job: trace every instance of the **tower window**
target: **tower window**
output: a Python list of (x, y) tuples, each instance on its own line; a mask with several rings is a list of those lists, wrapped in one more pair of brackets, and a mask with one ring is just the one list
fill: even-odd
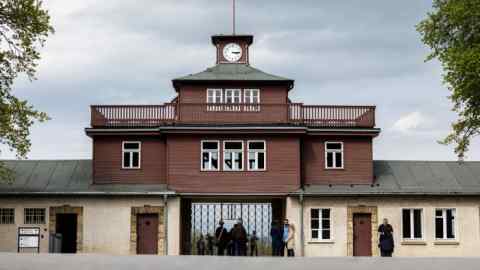
[(266, 145), (265, 141), (248, 141), (248, 170), (253, 171), (265, 170), (266, 168)]
[(325, 168), (328, 169), (342, 169), (344, 168), (343, 155), (344, 155), (343, 150), (343, 143), (341, 142), (326, 142), (325, 145)]
[(141, 142), (135, 142), (125, 141), (124, 143), (123, 141), (122, 152), (122, 168), (125, 169), (139, 169), (140, 167), (141, 146)]
[(201, 167), (202, 171), (218, 171), (219, 169), (219, 142), (217, 141), (202, 141), (201, 144)]
[(224, 141), (223, 170), (228, 171), (239, 171), (243, 170), (243, 142), (241, 141)]
[(247, 111), (260, 111), (260, 106), (258, 105), (246, 105), (249, 104), (259, 104), (260, 102), (260, 93), (259, 89), (244, 89), (244, 103), (246, 104), (244, 110)]

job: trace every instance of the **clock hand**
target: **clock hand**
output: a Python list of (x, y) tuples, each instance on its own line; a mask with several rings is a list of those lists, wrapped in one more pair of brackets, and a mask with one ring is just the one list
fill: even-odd
[(240, 54), (240, 52), (238, 51), (234, 52), (231, 53), (235, 54)]

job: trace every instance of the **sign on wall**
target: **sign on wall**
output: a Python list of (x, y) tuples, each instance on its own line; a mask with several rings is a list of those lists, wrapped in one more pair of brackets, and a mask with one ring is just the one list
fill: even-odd
[(18, 230), (18, 252), (25, 248), (28, 249), (36, 249), (38, 253), (39, 252), (40, 246), (40, 228), (36, 227), (19, 227)]

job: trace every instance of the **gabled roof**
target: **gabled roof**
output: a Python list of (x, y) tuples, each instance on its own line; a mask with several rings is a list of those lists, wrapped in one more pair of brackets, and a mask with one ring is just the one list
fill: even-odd
[(262, 71), (258, 69), (254, 68), (249, 65), (245, 64), (218, 64), (213, 67), (208, 68), (204, 71), (198, 73), (192, 74), (174, 79), (173, 83), (179, 82), (206, 81), (247, 81), (280, 82), (293, 83), (294, 81), (290, 79), (270, 74)]
[(313, 185), (305, 186), (304, 191), (306, 195), (330, 196), (333, 195), (364, 195), (480, 195), (480, 162), (431, 161), (374, 161), (374, 174), (375, 180), (373, 185)]
[(3, 162), (15, 172), (15, 179), (12, 184), (0, 183), (0, 195), (14, 195), (19, 194), (42, 195), (51, 195), (55, 194), (62, 195), (146, 195), (165, 194), (174, 193), (167, 190), (166, 185), (120, 184), (104, 184), (92, 185), (92, 160), (9, 160)]

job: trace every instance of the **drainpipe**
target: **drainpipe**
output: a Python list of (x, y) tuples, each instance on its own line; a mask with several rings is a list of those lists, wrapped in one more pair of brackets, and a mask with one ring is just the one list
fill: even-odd
[(164, 249), (164, 255), (168, 255), (168, 198), (167, 194), (164, 194), (163, 198), (164, 204), (164, 231), (165, 235), (164, 240), (165, 238)]
[(304, 213), (304, 208), (303, 187), (299, 196), (300, 204), (300, 229), (301, 237), (300, 235), (301, 245), (301, 255), (304, 256), (305, 256), (304, 251), (304, 217), (303, 219)]

